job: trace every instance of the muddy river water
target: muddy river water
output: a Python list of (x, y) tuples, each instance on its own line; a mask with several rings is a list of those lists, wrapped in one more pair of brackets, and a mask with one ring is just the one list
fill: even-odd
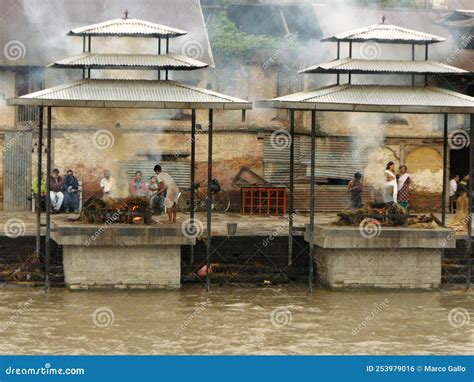
[(474, 291), (446, 291), (424, 292), (385, 291), (375, 292), (354, 291), (340, 292), (317, 289), (313, 294), (308, 294), (303, 286), (261, 287), (214, 287), (209, 293), (199, 286), (191, 286), (178, 291), (90, 291), (72, 292), (65, 289), (52, 289), (47, 296), (39, 289), (7, 288), (0, 290), (0, 353), (5, 354), (472, 354), (474, 350)]

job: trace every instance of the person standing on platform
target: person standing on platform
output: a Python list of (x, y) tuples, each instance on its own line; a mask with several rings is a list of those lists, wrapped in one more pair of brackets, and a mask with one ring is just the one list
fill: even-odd
[(453, 214), (456, 208), (456, 196), (455, 196), (460, 179), (459, 175), (455, 174), (450, 177), (450, 181), (449, 185), (450, 189), (449, 195), (450, 201), (450, 212)]
[(167, 209), (168, 218), (168, 224), (176, 223), (177, 207), (177, 203), (180, 195), (179, 188), (171, 176), (167, 173), (162, 170), (161, 166), (157, 164), (154, 168), (157, 178), (159, 184), (159, 188), (156, 194), (158, 196), (166, 193), (164, 204)]
[(385, 203), (397, 203), (398, 187), (395, 171), (395, 165), (393, 161), (387, 162), (386, 168), (384, 172), (385, 179), (384, 200)]
[(409, 205), (409, 199), (411, 179), (407, 171), (407, 165), (403, 165), (399, 167), (399, 173), (397, 177), (398, 194), (397, 199), (399, 204), (408, 211)]
[(114, 196), (116, 185), (115, 187), (115, 182), (114, 178), (111, 177), (111, 172), (108, 170), (104, 170), (104, 177), (101, 179), (100, 184), (101, 189), (103, 194), (103, 198), (113, 198)]
[(361, 207), (362, 205), (362, 194), (363, 188), (362, 175), (358, 172), (357, 171), (354, 175), (353, 179), (349, 181), (348, 186), (348, 190), (350, 193), (351, 197), (350, 208), (352, 208), (356, 209)]

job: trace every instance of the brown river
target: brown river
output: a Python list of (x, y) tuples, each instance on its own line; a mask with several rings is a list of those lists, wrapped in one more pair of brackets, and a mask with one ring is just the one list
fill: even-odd
[(266, 287), (214, 287), (209, 293), (197, 285), (177, 291), (100, 291), (72, 292), (65, 289), (52, 289), (48, 296), (38, 289), (6, 288), (0, 290), (0, 353), (5, 354), (474, 354), (474, 291), (397, 292), (337, 292), (318, 289), (312, 294), (308, 294), (303, 286)]

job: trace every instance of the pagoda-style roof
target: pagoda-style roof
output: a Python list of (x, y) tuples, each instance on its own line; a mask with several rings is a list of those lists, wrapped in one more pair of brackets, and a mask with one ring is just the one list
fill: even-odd
[(132, 37), (142, 37), (169, 38), (178, 37), (187, 34), (187, 32), (182, 30), (133, 18), (123, 17), (125, 18), (116, 19), (100, 23), (82, 27), (71, 30), (67, 35), (78, 36), (100, 36), (105, 37), (109, 36)]
[(88, 69), (131, 69), (154, 70), (193, 70), (207, 67), (207, 64), (189, 57), (172, 53), (158, 55), (146, 54), (127, 54), (109, 53), (105, 54), (101, 53), (90, 53), (86, 52), (76, 56), (60, 60), (48, 65), (48, 67), (57, 68)]
[(383, 60), (379, 59), (370, 60), (366, 59), (343, 58), (312, 66), (302, 70), (298, 73), (356, 73), (391, 74), (463, 74), (470, 73), (465, 70), (442, 63), (434, 61)]
[(323, 39), (320, 41), (341, 42), (360, 42), (371, 41), (383, 43), (418, 44), (427, 44), (445, 41), (445, 38), (438, 36), (400, 27), (395, 25), (381, 23), (342, 33)]
[(474, 109), (474, 98), (472, 97), (437, 87), (424, 87), (381, 85), (334, 85), (317, 89), (300, 92), (256, 103), (258, 107), (306, 110), (339, 111), (377, 112), (422, 113), (472, 113)]
[(116, 108), (144, 108), (167, 109), (226, 109), (233, 110), (248, 109), (252, 108), (252, 103), (247, 101), (205, 89), (173, 81), (163, 80), (135, 80), (97, 79), (83, 79), (7, 100), (8, 105), (30, 105), (60, 107), (93, 107)]

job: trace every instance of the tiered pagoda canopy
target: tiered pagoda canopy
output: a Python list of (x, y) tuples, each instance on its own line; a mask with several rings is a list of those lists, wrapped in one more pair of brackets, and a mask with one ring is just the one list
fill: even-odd
[[(332, 61), (312, 66), (300, 71), (300, 73), (328, 73), (337, 74), (337, 84), (326, 87), (302, 92), (264, 101), (257, 102), (257, 106), (274, 108), (337, 111), (443, 113), (472, 113), (474, 105), (474, 98), (455, 92), (427, 85), (429, 75), (464, 75), (470, 72), (442, 63), (428, 60), (428, 45), (446, 40), (444, 38), (384, 23), (384, 17), (381, 24), (377, 24), (322, 39), (321, 41), (337, 42), (337, 58)], [(352, 57), (352, 43), (389, 44), (403, 44), (412, 45), (412, 60), (361, 59)], [(362, 74), (369, 75), (380, 74), (391, 75), (395, 74), (412, 76), (412, 86), (399, 86), (395, 84), (373, 85), (352, 85), (352, 74)], [(425, 60), (415, 61), (415, 45), (425, 45)], [(340, 58), (340, 43), (349, 43), (349, 57)], [(415, 76), (424, 76), (424, 86), (415, 86)], [(347, 83), (342, 84), (339, 77), (343, 74), (347, 74)]]
[[(195, 109), (250, 109), (252, 105), (247, 101), (190, 85), (169, 80), (169, 71), (184, 71), (206, 68), (207, 64), (185, 56), (169, 52), (170, 39), (185, 35), (185, 31), (137, 19), (129, 18), (127, 10), (123, 18), (83, 27), (72, 30), (67, 35), (83, 37), (83, 54), (57, 61), (47, 66), (51, 68), (81, 69), (83, 79), (8, 100), (8, 105), (32, 105), (58, 107), (120, 107), (124, 108)], [(101, 53), (92, 51), (92, 37), (143, 38), (157, 38), (157, 54)], [(139, 80), (93, 78), (92, 70), (148, 70), (155, 71), (157, 79)]]

